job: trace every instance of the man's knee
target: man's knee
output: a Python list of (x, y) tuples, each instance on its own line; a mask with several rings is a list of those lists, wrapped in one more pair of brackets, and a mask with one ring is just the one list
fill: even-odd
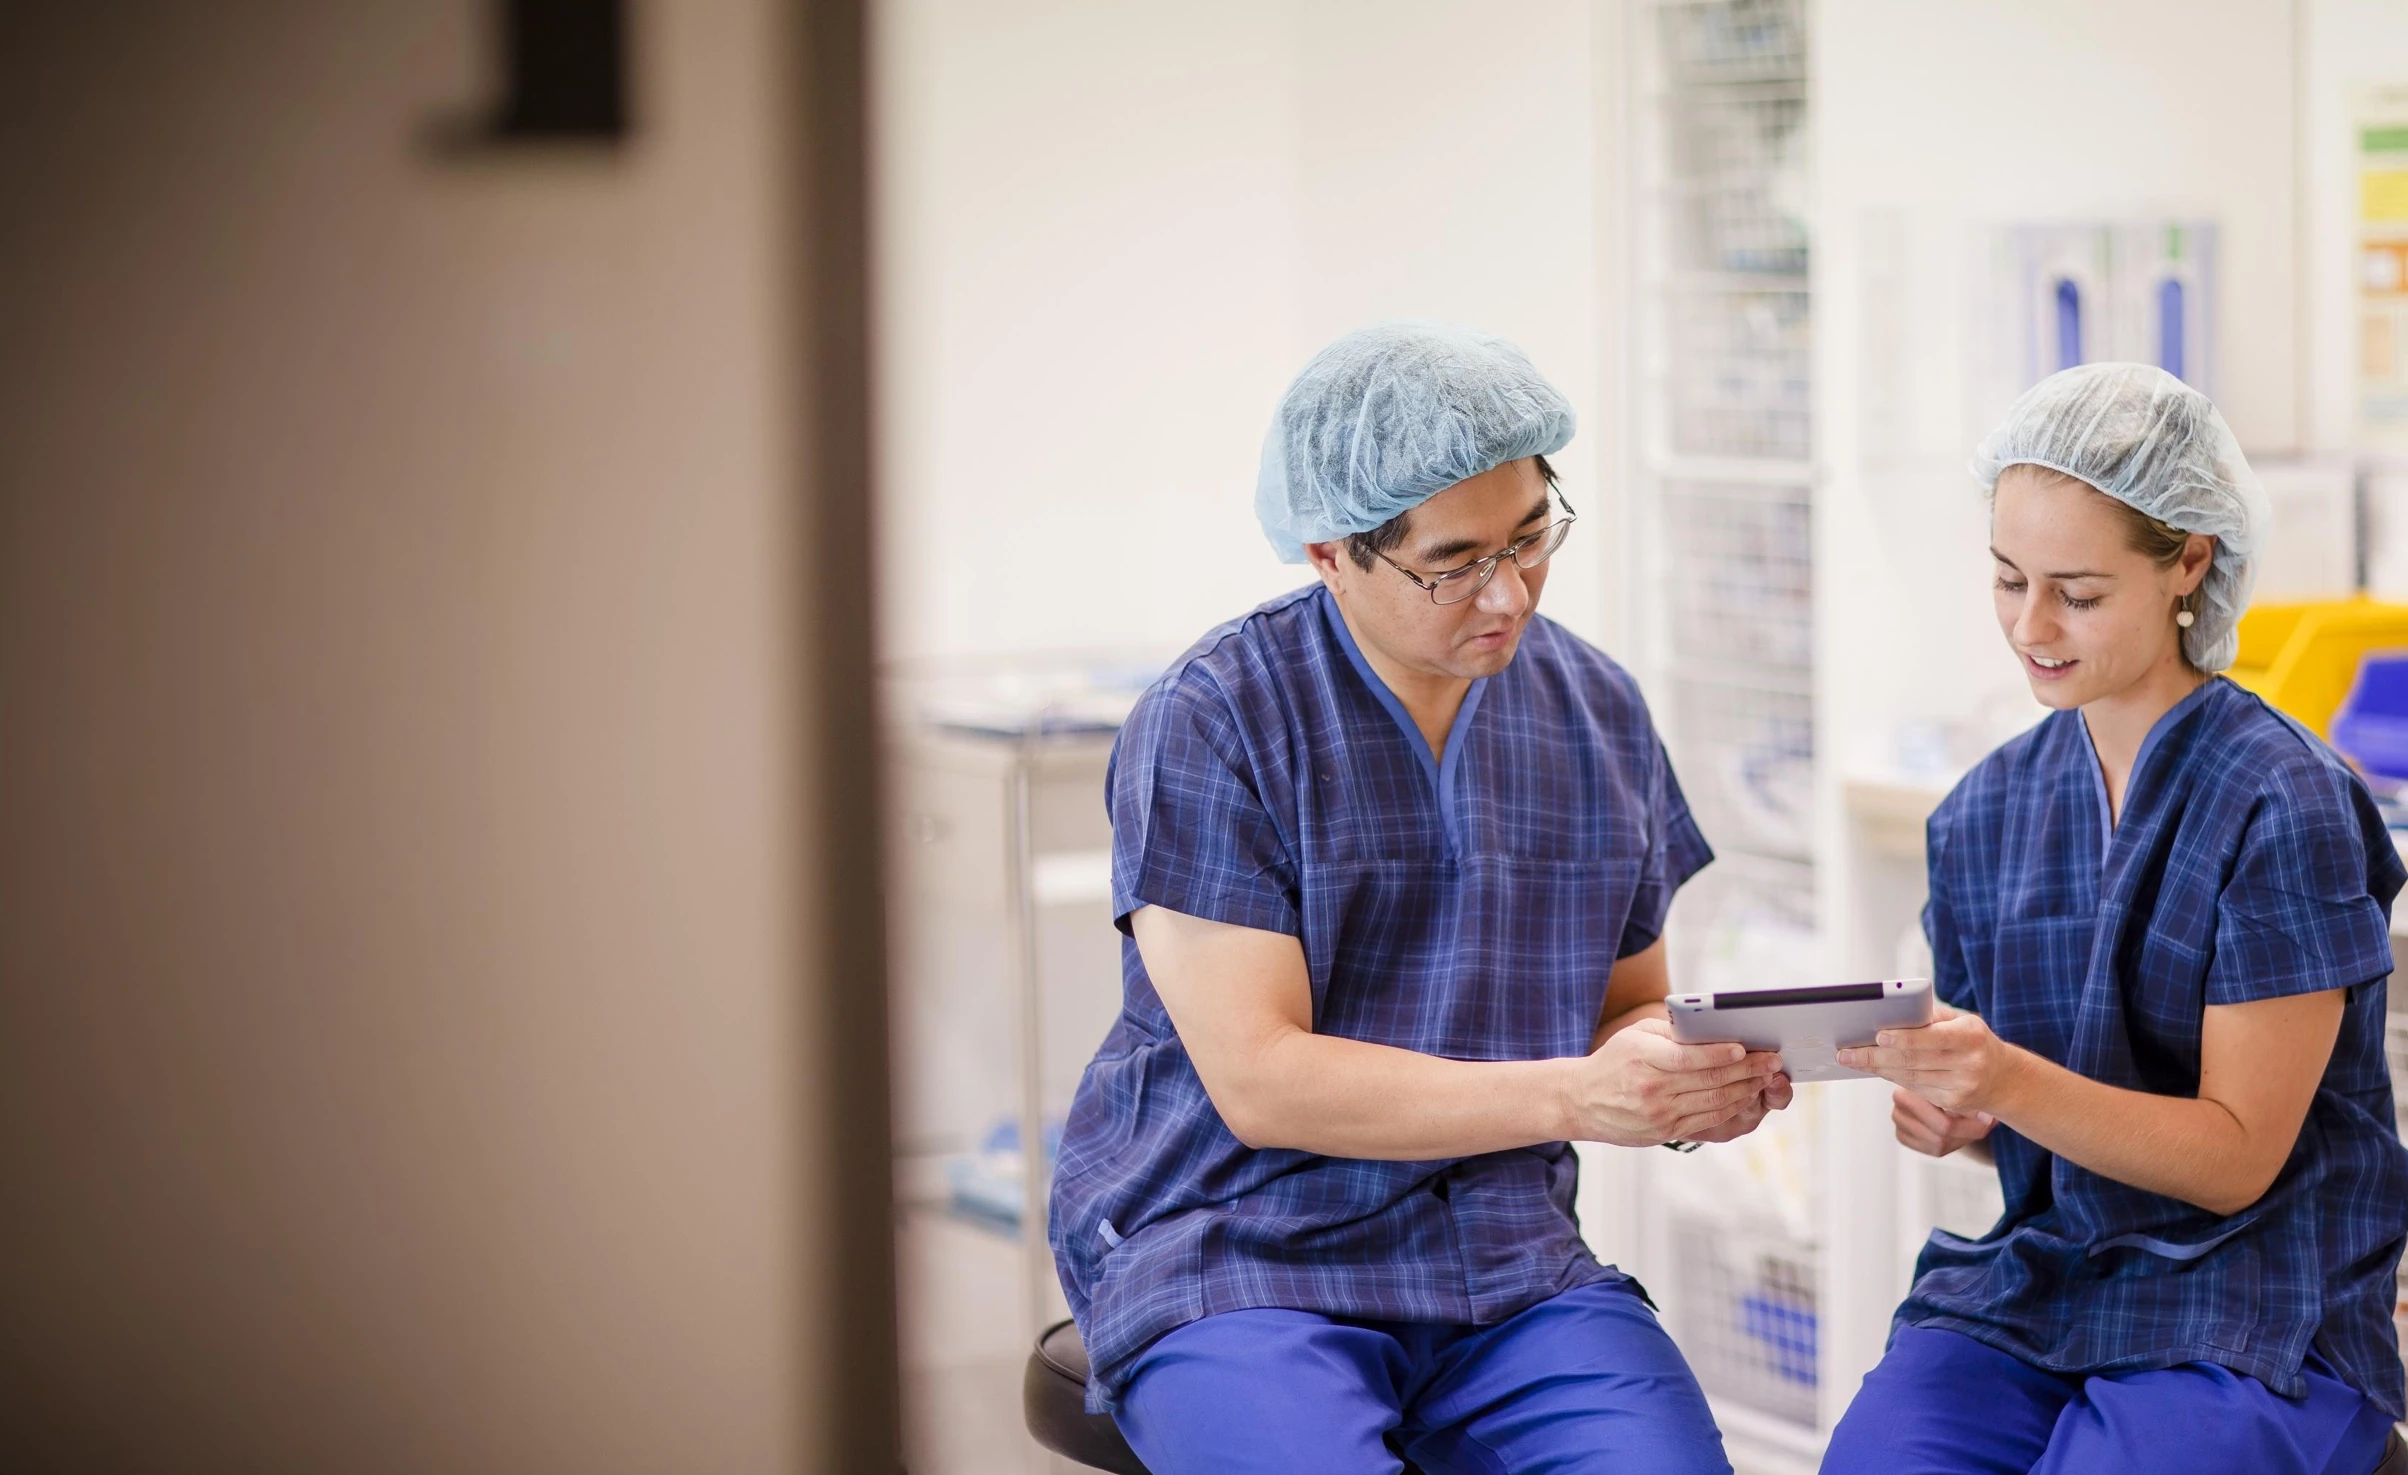
[(1225, 1471), (1395, 1472), (1400, 1464), (1384, 1442), (1399, 1421), (1400, 1356), (1392, 1338), (1310, 1313), (1263, 1309), (1214, 1315), (1174, 1330), (1138, 1356), (1122, 1394), (1117, 1421), (1132, 1448), (1157, 1475), (1196, 1475)]
[(1628, 1283), (1605, 1283), (1564, 1293), (1483, 1334), (1433, 1397), (1413, 1412), (1427, 1433), (1412, 1449), (1427, 1449), (1431, 1467), (1483, 1469), (1476, 1451), (1485, 1450), (1505, 1468), (1612, 1472), (1616, 1475), (1722, 1475), (1730, 1469), (1710, 1406), (1685, 1360), (1645, 1304)]

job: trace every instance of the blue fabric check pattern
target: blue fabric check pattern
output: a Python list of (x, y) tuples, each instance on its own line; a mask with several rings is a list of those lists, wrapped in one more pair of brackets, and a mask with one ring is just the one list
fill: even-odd
[(1934, 1233), (1898, 1323), (1957, 1331), (2057, 1374), (2121, 1373), (2205, 1362), (2256, 1378), (2285, 1398), (2304, 1395), (2302, 1367), (2312, 1350), (2392, 1419), (2403, 1416), (2403, 1371), (2393, 1324), (2394, 1276), (2408, 1232), (2408, 1153), (2397, 1135), (2383, 1046), (2391, 903), (2407, 875), (2366, 789), (2315, 736), (2227, 680), (2214, 679), (2159, 721), (2134, 764), (2121, 821), (2106, 832), (2097, 759), (2079, 714), (2061, 711), (1991, 755), (1938, 807), (1927, 828), (1931, 892), (1925, 915), (1940, 996), (1982, 1015), (1997, 1034), (2099, 1082), (2163, 1095), (2197, 1095), (2204, 1008), (2316, 991), (2349, 990), (2339, 1037), (2292, 1156), (2262, 1200), (2229, 1217), (2088, 1172), (2000, 1125), (1990, 1134), (2007, 1209), (1979, 1241)]
[[(1561, 1057), (1586, 1053), (1614, 962), (1655, 941), (1676, 888), (1712, 857), (1690, 816), (1634, 682), (1607, 657), (1543, 618), (1531, 619), (1513, 662), (1470, 693), (1442, 755), (1433, 754), (1359, 655), (1329, 594), (1311, 585), (1207, 634), (1141, 699), (1119, 737), (1107, 785), (1114, 830), (1114, 905), (1121, 927), (1143, 905), (1298, 937), (1306, 956), (1315, 1030), (1467, 1061)], [(1049, 1238), (1094, 1366), (1089, 1405), (1111, 1408), (1132, 1357), (1166, 1332), (1212, 1313), (1272, 1307), (1388, 1321), (1491, 1325), (1564, 1290), (1617, 1277), (1582, 1245), (1572, 1209), (1577, 1163), (1565, 1143), (1448, 1161), (1374, 1162), (1244, 1147), (1217, 1116), (1148, 977), (1134, 942), (1123, 940), (1124, 1007), (1075, 1094), (1056, 1169)]]

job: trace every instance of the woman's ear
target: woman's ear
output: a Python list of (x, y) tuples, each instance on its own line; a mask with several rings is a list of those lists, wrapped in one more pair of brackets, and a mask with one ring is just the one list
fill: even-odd
[(2198, 589), (2210, 567), (2217, 541), (2213, 535), (2189, 534), (2177, 562), (2179, 595), (2188, 596)]

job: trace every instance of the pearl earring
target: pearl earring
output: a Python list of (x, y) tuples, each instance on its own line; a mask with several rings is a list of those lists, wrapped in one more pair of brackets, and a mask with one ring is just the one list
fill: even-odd
[[(2188, 607), (2179, 607), (2174, 620), (2178, 627), (2186, 630), (2192, 627), (2195, 621), (2195, 616)], [(2187, 606), (2187, 595), (2182, 603)]]

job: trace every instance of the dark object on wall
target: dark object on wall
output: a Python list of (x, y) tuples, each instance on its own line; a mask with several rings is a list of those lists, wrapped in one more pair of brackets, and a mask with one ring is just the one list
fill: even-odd
[(498, 138), (618, 140), (627, 132), (625, 7), (621, 0), (504, 0), (502, 22), (506, 89), (492, 125)]
[(616, 146), (630, 132), (628, 19), (626, 0), (502, 0), (492, 7), (489, 24), (490, 43), (498, 50), (493, 69), (498, 96), (471, 116), (441, 121), (432, 132), (433, 145), (446, 152), (481, 152), (518, 143)]

